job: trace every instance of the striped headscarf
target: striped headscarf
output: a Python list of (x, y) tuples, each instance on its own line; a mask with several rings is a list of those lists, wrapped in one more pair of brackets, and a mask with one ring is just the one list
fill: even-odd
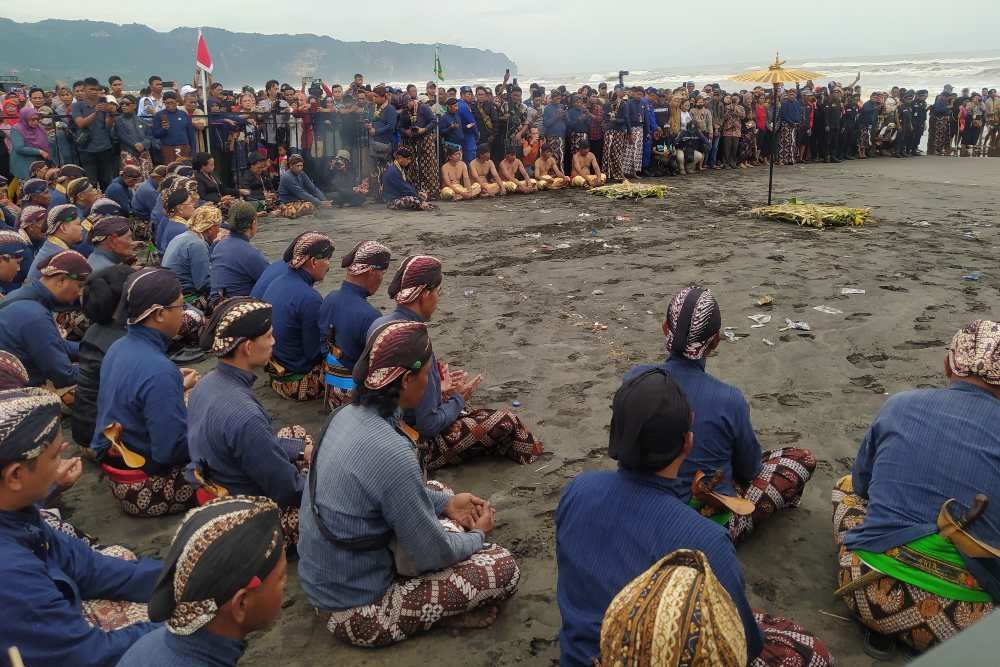
[(358, 243), (349, 254), (345, 255), (340, 265), (346, 269), (349, 275), (360, 275), (372, 270), (386, 270), (391, 260), (390, 250), (380, 242), (372, 240), (365, 240)]
[(715, 576), (707, 559), (701, 551), (677, 550), (663, 558), (628, 584), (616, 595), (605, 612), (600, 635), (600, 667), (741, 667), (747, 664), (747, 646), (741, 618), (731, 597)]
[(74, 280), (83, 281), (92, 273), (91, 267), (84, 256), (74, 250), (63, 250), (51, 256), (39, 266), (41, 277), (50, 277), (64, 275)]
[(318, 231), (310, 231), (300, 235), (295, 241), (291, 250), (291, 257), (287, 262), (290, 268), (295, 269), (301, 268), (310, 258), (325, 259), (331, 257), (334, 250), (334, 244), (328, 236)]
[(18, 233), (10, 230), (0, 229), (0, 257), (6, 256), (19, 257), (23, 257), (27, 244)]
[(1000, 385), (1000, 323), (988, 320), (975, 320), (956, 333), (948, 348), (948, 361), (954, 374), (960, 377), (974, 376), (991, 385)]
[(19, 226), (22, 228), (35, 224), (41, 224), (47, 227), (47, 220), (48, 212), (44, 207), (32, 205), (22, 207), (19, 218)]
[(442, 263), (437, 258), (427, 255), (416, 255), (405, 258), (393, 278), (388, 288), (388, 295), (401, 305), (415, 302), (426, 289), (432, 289), (440, 285), (443, 278)]
[(272, 328), (272, 305), (252, 297), (233, 297), (217, 305), (200, 339), (201, 348), (221, 357), (228, 354), (244, 341), (254, 339), (265, 334)]
[(693, 285), (683, 289), (674, 296), (668, 308), (666, 318), (669, 331), (666, 337), (666, 346), (667, 356), (676, 355), (693, 360), (702, 359), (708, 350), (709, 343), (721, 330), (721, 311), (713, 294), (706, 288)]
[(0, 391), (21, 388), (26, 386), (29, 381), (29, 376), (27, 371), (20, 359), (10, 352), (0, 350)]
[(0, 461), (7, 462), (36, 459), (56, 436), (60, 428), (61, 402), (56, 394), (37, 387), (26, 387), (0, 391)]
[(124, 321), (129, 325), (139, 324), (148, 317), (171, 304), (182, 294), (182, 287), (174, 272), (168, 269), (147, 267), (131, 274), (125, 281), (123, 294), (116, 313), (116, 319)]
[(221, 224), (223, 216), (221, 210), (213, 204), (206, 204), (194, 210), (194, 212), (187, 223), (190, 230), (202, 235), (213, 227)]
[(430, 359), (433, 351), (425, 322), (393, 321), (382, 326), (372, 333), (361, 356), (353, 369), (353, 380), (357, 386), (363, 386), (373, 390), (382, 389), (407, 372), (418, 372)]

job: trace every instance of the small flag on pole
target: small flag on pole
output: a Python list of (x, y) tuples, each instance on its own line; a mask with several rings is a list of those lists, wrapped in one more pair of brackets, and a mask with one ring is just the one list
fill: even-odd
[(439, 52), (439, 48), (435, 46), (434, 65), (434, 72), (437, 79), (441, 81), (445, 80), (443, 69), (440, 59)]
[(213, 60), (201, 31), (199, 28), (196, 50), (196, 66), (203, 71), (207, 73), (212, 73), (214, 66)]

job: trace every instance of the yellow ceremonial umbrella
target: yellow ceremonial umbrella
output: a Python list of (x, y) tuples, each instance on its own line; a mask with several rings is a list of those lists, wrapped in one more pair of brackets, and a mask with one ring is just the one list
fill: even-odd
[(822, 74), (806, 70), (787, 68), (783, 67), (785, 61), (780, 60), (776, 52), (775, 61), (765, 70), (753, 70), (734, 75), (728, 78), (737, 81), (772, 85), (772, 95), (771, 99), (772, 117), (778, 120), (771, 138), (768, 198), (768, 205), (771, 205), (772, 195), (774, 156), (776, 151), (780, 121), (777, 117), (776, 108), (777, 93), (779, 84), (794, 83), (821, 78)]

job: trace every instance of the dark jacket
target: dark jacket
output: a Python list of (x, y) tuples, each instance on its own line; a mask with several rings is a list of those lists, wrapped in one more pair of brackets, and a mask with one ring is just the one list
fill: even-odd
[(94, 433), (97, 409), (97, 402), (100, 380), (101, 365), (110, 345), (126, 334), (125, 326), (116, 324), (93, 324), (88, 329), (80, 343), (78, 380), (71, 418), (73, 440), (82, 447), (89, 447)]

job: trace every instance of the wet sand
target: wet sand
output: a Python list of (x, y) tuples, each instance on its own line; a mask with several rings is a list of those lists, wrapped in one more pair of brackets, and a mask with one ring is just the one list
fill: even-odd
[[(310, 220), (267, 222), (256, 242), (273, 259), (300, 230), (314, 226), (335, 239), (338, 258), (362, 237), (386, 241), (397, 258), (416, 252), (436, 254), (445, 262), (444, 293), (431, 328), (435, 349), (442, 361), (485, 376), (472, 404), (502, 407), (520, 401), (519, 413), (547, 447), (544, 457), (530, 466), (486, 459), (434, 475), (459, 490), (475, 491), (498, 506), (498, 527), (492, 538), (515, 553), (523, 570), (520, 590), (492, 628), (455, 636), (440, 630), (391, 648), (359, 651), (336, 643), (316, 619), (291, 567), (284, 612), (275, 627), (253, 639), (242, 665), (549, 665), (558, 661), (559, 612), (555, 599), (554, 509), (564, 484), (584, 469), (613, 467), (606, 455), (611, 396), (628, 366), (663, 358), (662, 320), (667, 300), (678, 288), (696, 280), (712, 289), (722, 305), (723, 325), (746, 337), (722, 343), (708, 370), (743, 390), (751, 404), (754, 426), (765, 449), (793, 444), (813, 449), (820, 463), (799, 508), (776, 516), (739, 548), (751, 603), (774, 614), (791, 617), (824, 639), (841, 665), (873, 665), (862, 652), (859, 626), (820, 613), (848, 616), (845, 606), (831, 597), (836, 575), (829, 494), (836, 478), (847, 473), (865, 429), (887, 396), (912, 387), (943, 385), (943, 348), (959, 326), (974, 318), (997, 316), (1000, 270), (997, 261), (1000, 160), (921, 157), (776, 168), (775, 198), (871, 206), (877, 222), (862, 228), (818, 231), (739, 215), (739, 210), (766, 202), (767, 168), (665, 179), (674, 188), (665, 199), (615, 203), (576, 190), (445, 205), (432, 214), (396, 213), (375, 205)], [(67, 516), (106, 543), (123, 543), (148, 556), (165, 552), (178, 519), (140, 520), (123, 516), (91, 465), (65, 500)], [(275, 398), (261, 377), (256, 390), (279, 426), (295, 422), (317, 431), (323, 420), (320, 403), (295, 404)], [(324, 294), (338, 285), (343, 273), (337, 261), (320, 289)], [(809, 321), (812, 331), (778, 331), (786, 318)], [(771, 313), (772, 323), (752, 330), (747, 315)], [(391, 307), (383, 289), (372, 301), (385, 311)], [(821, 304), (844, 311), (835, 316), (812, 310)], [(866, 289), (865, 295), (841, 296), (842, 287)], [(977, 282), (961, 278), (974, 269), (986, 274)], [(757, 297), (771, 295), (773, 306), (758, 307)]]

